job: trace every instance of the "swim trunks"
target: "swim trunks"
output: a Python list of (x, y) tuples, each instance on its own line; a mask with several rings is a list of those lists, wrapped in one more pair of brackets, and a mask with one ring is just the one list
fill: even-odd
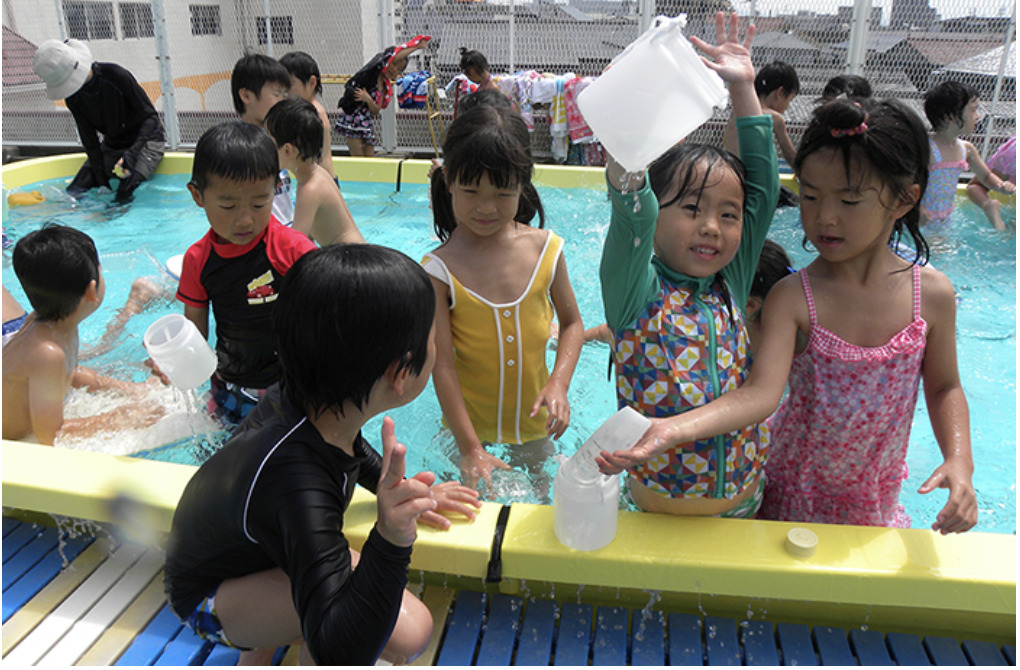
[(248, 648), (238, 646), (231, 643), (224, 632), (215, 607), (215, 594), (218, 587), (207, 597), (202, 600), (199, 604), (184, 620), (185, 624), (204, 640), (241, 650), (247, 650)]
[(239, 423), (251, 412), (265, 394), (267, 389), (261, 389), (246, 387), (223, 380), (215, 373), (210, 379), (210, 390), (206, 398), (207, 409), (213, 416), (223, 421)]
[(20, 316), (5, 322), (2, 325), (2, 346), (6, 346), (11, 339), (17, 334), (24, 324), (27, 318), (28, 314), (26, 313)]

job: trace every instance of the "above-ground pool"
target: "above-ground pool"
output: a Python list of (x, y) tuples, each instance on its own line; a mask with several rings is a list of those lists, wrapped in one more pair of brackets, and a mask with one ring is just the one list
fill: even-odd
[[(960, 370), (970, 407), (980, 531), (1015, 533), (1016, 390), (1015, 385), (1016, 327), (1015, 234), (995, 232), (972, 204), (959, 201), (951, 239), (939, 241), (931, 263), (949, 276), (959, 295), (958, 338)], [(172, 288), (162, 269), (163, 262), (203, 236), (208, 228), (203, 211), (194, 205), (185, 187), (186, 175), (159, 175), (138, 190), (135, 202), (126, 208), (110, 208), (111, 195), (92, 193), (73, 207), (62, 191), (66, 179), (51, 180), (18, 189), (42, 191), (47, 201), (36, 206), (11, 208), (4, 222), (6, 236), (13, 242), (45, 221), (55, 221), (83, 229), (96, 239), (108, 285), (106, 301), (82, 326), (83, 349), (99, 340), (110, 317), (122, 306), (133, 278), (153, 275)], [(603, 321), (598, 275), (601, 246), (608, 223), (609, 208), (604, 190), (540, 188), (549, 226), (566, 239), (565, 258), (586, 327)], [(436, 246), (425, 185), (406, 184), (396, 193), (391, 184), (344, 183), (344, 195), (367, 241), (394, 247), (417, 259)], [(431, 469), (442, 479), (458, 477), (453, 440), (440, 426), (440, 408), (430, 385), (419, 399), (390, 413), (396, 422), (398, 436), (408, 447), (408, 471)], [(570, 455), (616, 407), (613, 386), (607, 377), (608, 345), (585, 344), (570, 391), (573, 423), (557, 445), (561, 455)], [(915, 417), (908, 459), (910, 473), (901, 498), (916, 527), (929, 527), (947, 497), (943, 490), (921, 497), (915, 491), (942, 459), (930, 427), (922, 394)], [(113, 349), (85, 363), (101, 370), (141, 380), (146, 374), (141, 338), (146, 327), (161, 315), (183, 309), (168, 298), (133, 319)], [(222, 432), (209, 434), (209, 424), (198, 419), (190, 424), (202, 437), (143, 453), (148, 457), (192, 463), (204, 459), (224, 436)], [(778, 212), (770, 236), (785, 247), (799, 268), (813, 256), (803, 249), (796, 208)], [(541, 502), (527, 476), (517, 472), (496, 472), (492, 500)], [(5, 286), (27, 307), (24, 295), (10, 270), (8, 250), (4, 263)], [(368, 438), (377, 445), (381, 418), (374, 419), (365, 430)], [(115, 441), (96, 440), (81, 447), (105, 450)], [(548, 463), (543, 477), (553, 476), (558, 460)], [(556, 352), (549, 350), (550, 366)]]

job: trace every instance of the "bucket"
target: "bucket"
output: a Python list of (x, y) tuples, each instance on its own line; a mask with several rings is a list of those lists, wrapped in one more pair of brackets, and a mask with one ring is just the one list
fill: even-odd
[(650, 28), (612, 60), (609, 67), (578, 96), (577, 104), (587, 123), (609, 154), (628, 172), (639, 172), (710, 118), (714, 107), (724, 105), (729, 95), (722, 79), (704, 64), (681, 30), (686, 26), (686, 15), (672, 18), (659, 16)]
[(217, 367), (217, 356), (195, 325), (182, 314), (171, 314), (160, 318), (150, 325), (143, 338), (144, 345), (153, 361), (175, 386), (183, 390), (193, 389), (209, 379)]

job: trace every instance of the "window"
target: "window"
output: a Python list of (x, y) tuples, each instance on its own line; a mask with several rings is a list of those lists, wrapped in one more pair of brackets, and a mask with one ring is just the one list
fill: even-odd
[(220, 9), (219, 5), (189, 5), (191, 17), (191, 32), (193, 36), (212, 35), (221, 35)]
[(111, 2), (63, 2), (65, 23), (67, 27), (69, 37), (83, 41), (107, 39), (114, 39), (114, 23), (113, 6)]
[(137, 38), (154, 37), (154, 28), (151, 5), (140, 3), (122, 3), (119, 5), (122, 37), (126, 39), (131, 38)]
[[(271, 16), (270, 22), (272, 42), (275, 44), (294, 44), (293, 35), (292, 16)], [(266, 17), (257, 17), (256, 24), (259, 42), (260, 45), (268, 43), (266, 32)]]

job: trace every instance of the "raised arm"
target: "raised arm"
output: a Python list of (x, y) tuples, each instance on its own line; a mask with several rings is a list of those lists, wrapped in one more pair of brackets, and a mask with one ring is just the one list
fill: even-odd
[(754, 24), (748, 26), (747, 34), (742, 42), (738, 40), (738, 17), (736, 13), (730, 14), (727, 27), (726, 15), (722, 12), (716, 12), (716, 45), (709, 44), (695, 36), (690, 37), (691, 43), (713, 59), (709, 60), (703, 57), (702, 61), (722, 78), (729, 88), (733, 116), (737, 118), (745, 116), (756, 116), (761, 114), (761, 108), (754, 86), (755, 71), (750, 56), (750, 46), (755, 30)]

